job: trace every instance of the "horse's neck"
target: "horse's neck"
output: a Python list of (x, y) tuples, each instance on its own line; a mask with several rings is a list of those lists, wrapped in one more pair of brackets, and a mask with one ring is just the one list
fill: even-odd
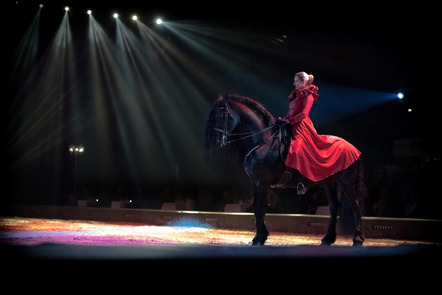
[(271, 131), (260, 132), (271, 124), (271, 120), (264, 119), (254, 111), (250, 109), (243, 109), (239, 114), (240, 119), (240, 123), (237, 128), (236, 133), (252, 134), (256, 133), (255, 135), (251, 136), (244, 141), (244, 145), (250, 145), (251, 149), (265, 140), (271, 135)]
[(261, 119), (257, 116), (251, 116), (249, 114), (245, 115), (240, 115), (240, 123), (238, 127), (242, 129), (242, 132), (247, 132), (258, 131), (263, 129), (268, 126), (263, 122), (265, 121), (261, 120), (258, 119)]

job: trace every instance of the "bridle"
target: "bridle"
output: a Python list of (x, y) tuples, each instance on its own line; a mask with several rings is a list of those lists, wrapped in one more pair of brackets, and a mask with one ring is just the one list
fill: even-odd
[[(222, 147), (231, 143), (232, 143), (246, 139), (268, 131), (274, 128), (275, 126), (276, 125), (272, 125), (259, 130), (247, 132), (237, 133), (230, 133), (228, 129), (227, 131), (228, 125), (228, 119), (231, 114), (227, 103), (228, 97), (228, 95), (225, 95), (223, 99), (224, 107), (224, 115), (223, 113), (224, 120), (223, 125), (223, 129), (221, 129), (214, 127), (214, 130), (222, 133), (222, 138), (221, 147)], [(230, 139), (229, 138), (233, 136), (239, 136), (238, 138)]]

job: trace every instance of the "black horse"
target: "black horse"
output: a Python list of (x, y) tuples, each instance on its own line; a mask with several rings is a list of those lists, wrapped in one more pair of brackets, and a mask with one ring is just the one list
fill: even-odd
[[(287, 136), (283, 136), (284, 125), (278, 125), (274, 116), (255, 100), (237, 95), (226, 95), (217, 99), (210, 113), (206, 128), (206, 145), (210, 151), (227, 146), (234, 146), (234, 150), (244, 159), (243, 166), (245, 171), (252, 181), (256, 224), (256, 234), (252, 241), (253, 245), (263, 245), (267, 239), (269, 233), (264, 222), (267, 204), (267, 196), (272, 184), (278, 181), (285, 170), (284, 157), (290, 141)], [(346, 169), (331, 176), (320, 182), (315, 183), (302, 176), (294, 177), (293, 188), (300, 181), (310, 187), (316, 185), (322, 185), (326, 191), (330, 212), (330, 218), (327, 233), (321, 241), (321, 245), (332, 245), (336, 239), (336, 228), (338, 214), (340, 217), (343, 233), (353, 235), (353, 245), (363, 245), (364, 236), (361, 230), (361, 199), (363, 195), (363, 188), (361, 160), (358, 160)]]

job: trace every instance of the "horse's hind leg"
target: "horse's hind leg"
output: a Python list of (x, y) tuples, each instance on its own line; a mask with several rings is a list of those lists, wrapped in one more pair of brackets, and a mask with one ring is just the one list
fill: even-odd
[(336, 229), (337, 219), (339, 204), (336, 192), (334, 189), (332, 194), (329, 187), (326, 185), (324, 185), (328, 201), (330, 213), (330, 217), (327, 232), (323, 239), (321, 241), (321, 245), (330, 245), (334, 243), (336, 239)]
[(349, 185), (349, 189), (350, 201), (353, 208), (354, 220), (355, 225), (355, 229), (353, 237), (353, 246), (362, 246), (365, 239), (364, 235), (362, 231), (362, 226), (361, 222), (362, 218), (362, 208), (360, 202), (362, 199), (363, 190), (362, 169), (360, 162), (359, 162), (352, 165), (351, 180), (351, 185)]
[(355, 200), (354, 205), (355, 209), (354, 212), (355, 226), (355, 230), (353, 238), (353, 246), (362, 246), (365, 239), (364, 235), (362, 231), (361, 218), (361, 209), (358, 200)]
[(362, 188), (360, 184), (361, 178), (360, 171), (361, 167), (359, 163), (355, 163), (344, 171), (343, 178), (347, 180), (342, 187), (343, 195), (341, 201), (341, 206), (343, 207), (341, 211), (341, 218), (344, 222), (347, 221), (347, 230), (352, 230), (353, 236), (353, 246), (361, 246), (365, 239), (362, 230), (361, 220), (362, 214), (362, 210), (360, 202), (362, 192)]
[(349, 189), (350, 186), (342, 188), (341, 204), (340, 213), (340, 217), (342, 222), (343, 230), (345, 234), (353, 234), (353, 246), (361, 246), (365, 239), (362, 231), (361, 220), (361, 209), (359, 205), (359, 200), (356, 198), (357, 194), (357, 190)]

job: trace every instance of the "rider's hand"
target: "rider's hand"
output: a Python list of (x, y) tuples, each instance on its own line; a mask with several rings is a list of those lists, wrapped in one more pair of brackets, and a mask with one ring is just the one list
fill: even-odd
[(279, 116), (277, 120), (276, 118), (276, 124), (279, 125), (283, 125), (288, 123), (289, 122), (285, 119), (280, 117)]

